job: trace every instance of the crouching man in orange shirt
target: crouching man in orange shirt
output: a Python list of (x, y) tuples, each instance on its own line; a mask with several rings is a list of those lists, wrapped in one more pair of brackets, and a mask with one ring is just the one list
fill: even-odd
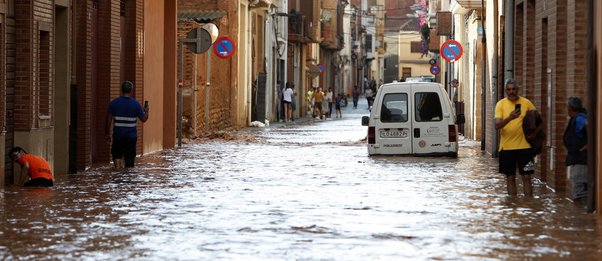
[[(53, 186), (53, 182), (54, 178), (49, 164), (46, 160), (41, 157), (29, 154), (21, 147), (15, 147), (9, 151), (9, 157), (21, 166), (21, 171), (18, 185), (22, 185), (25, 187), (49, 187)], [(25, 182), (26, 177), (30, 177), (30, 181)]]

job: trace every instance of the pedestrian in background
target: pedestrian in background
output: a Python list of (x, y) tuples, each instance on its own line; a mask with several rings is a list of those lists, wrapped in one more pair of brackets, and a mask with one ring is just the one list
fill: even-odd
[(508, 194), (514, 197), (517, 193), (516, 184), (516, 172), (517, 166), (520, 175), (522, 176), (523, 186), (525, 196), (532, 196), (532, 189), (531, 176), (534, 172), (534, 168), (533, 155), (531, 146), (527, 141), (522, 128), (524, 118), (527, 111), (536, 109), (530, 100), (518, 95), (519, 89), (517, 82), (513, 79), (508, 79), (505, 83), (505, 87), (506, 97), (497, 102), (495, 109), (495, 129), (500, 130), (499, 153), (499, 172), (505, 174)]
[(313, 93), (314, 101), (314, 110), (315, 118), (318, 119), (322, 119), (323, 114), (322, 105), (322, 104), (324, 100), (324, 93), (322, 87), (320, 87)]
[(341, 104), (343, 100), (343, 95), (345, 94), (340, 94), (336, 96), (335, 101), (335, 106), (336, 118), (342, 118), (341, 105)]
[(313, 96), (315, 87), (311, 87), (313, 88), (308, 89), (307, 94), (307, 114), (312, 115), (312, 117), (316, 117), (312, 114), (314, 114), (313, 106), (314, 102), (314, 98)]
[(291, 115), (290, 120), (293, 121), (294, 121), (294, 119), (296, 108), (296, 96), (297, 92), (295, 90), (295, 86), (296, 85), (292, 84), (291, 85), (293, 91), (293, 95), (291, 101)]
[(334, 103), (333, 94), (333, 88), (329, 88), (325, 95), (325, 102), (326, 102), (328, 106), (327, 117), (330, 118), (331, 118), (331, 115)]
[[(21, 147), (14, 147), (9, 152), (9, 157), (20, 166), (21, 170), (18, 184), (24, 187), (49, 187), (53, 186), (54, 177), (49, 163), (44, 158), (35, 155), (29, 154)], [(24, 181), (28, 178), (30, 179), (26, 182)]]
[(361, 92), (358, 86), (356, 85), (352, 93), (353, 103), (353, 108), (356, 109), (358, 104), (359, 99)]
[(292, 120), (292, 101), (294, 94), (293, 88), (291, 83), (287, 82), (286, 85), (285, 89), (283, 93), (283, 100), (285, 107), (284, 106), (285, 118), (285, 122), (288, 122)]
[(573, 96), (568, 98), (568, 114), (570, 118), (563, 136), (563, 143), (567, 150), (566, 160), (567, 172), (571, 182), (571, 198), (574, 200), (584, 199), (587, 195), (587, 128), (588, 122), (587, 111), (583, 108), (581, 98)]
[(372, 106), (373, 98), (373, 92), (372, 88), (368, 87), (365, 90), (365, 95), (368, 105), (368, 109), (370, 110)]
[[(107, 143), (111, 144), (111, 152), (115, 167), (117, 169), (134, 167), (136, 154), (137, 132), (136, 127), (138, 118), (145, 123), (148, 119), (148, 115), (149, 111), (148, 102), (145, 102), (144, 109), (132, 96), (134, 86), (132, 82), (128, 81), (124, 81), (121, 86), (121, 96), (111, 101), (107, 113), (105, 128), (105, 132)], [(112, 137), (110, 133), (111, 128), (113, 130)]]

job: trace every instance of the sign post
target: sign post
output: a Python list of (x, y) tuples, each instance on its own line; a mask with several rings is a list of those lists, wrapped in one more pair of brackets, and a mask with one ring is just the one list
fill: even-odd
[[(177, 107), (177, 118), (178, 116), (177, 125), (178, 147), (182, 147), (182, 140), (183, 132), (182, 134), (183, 100), (183, 78), (184, 64), (183, 60), (184, 46), (185, 43), (189, 50), (196, 54), (205, 52), (211, 47), (218, 31), (216, 26), (210, 23), (208, 23), (201, 27), (193, 29), (187, 33), (186, 38), (180, 38), (179, 41), (178, 64), (179, 68), (178, 73), (178, 87), (177, 98), (178, 102)], [(210, 65), (210, 55), (208, 58), (208, 73), (209, 75)], [(194, 96), (196, 102), (196, 86), (195, 84)], [(210, 83), (209, 79), (210, 75), (208, 76), (207, 85)], [(195, 56), (195, 67), (196, 65), (196, 55)], [(195, 106), (195, 115), (196, 113), (196, 104)], [(195, 135), (196, 133), (196, 126), (195, 128)], [(196, 68), (194, 73), (196, 74)], [(196, 81), (196, 76), (195, 77), (195, 83)]]

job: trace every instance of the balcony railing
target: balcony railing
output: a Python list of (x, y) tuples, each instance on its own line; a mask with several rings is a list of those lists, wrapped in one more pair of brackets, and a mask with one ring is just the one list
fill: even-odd
[(300, 14), (296, 13), (294, 14), (290, 14), (288, 18), (288, 37), (289, 41), (294, 42), (306, 42), (305, 35), (305, 26), (306, 17)]

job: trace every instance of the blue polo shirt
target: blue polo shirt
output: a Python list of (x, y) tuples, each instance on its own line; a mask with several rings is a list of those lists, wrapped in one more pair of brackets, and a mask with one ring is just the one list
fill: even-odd
[(137, 139), (136, 123), (138, 118), (144, 117), (145, 114), (143, 110), (141, 105), (132, 97), (127, 97), (121, 96), (111, 101), (107, 112), (114, 116), (114, 120), (113, 139), (117, 140), (122, 138)]

